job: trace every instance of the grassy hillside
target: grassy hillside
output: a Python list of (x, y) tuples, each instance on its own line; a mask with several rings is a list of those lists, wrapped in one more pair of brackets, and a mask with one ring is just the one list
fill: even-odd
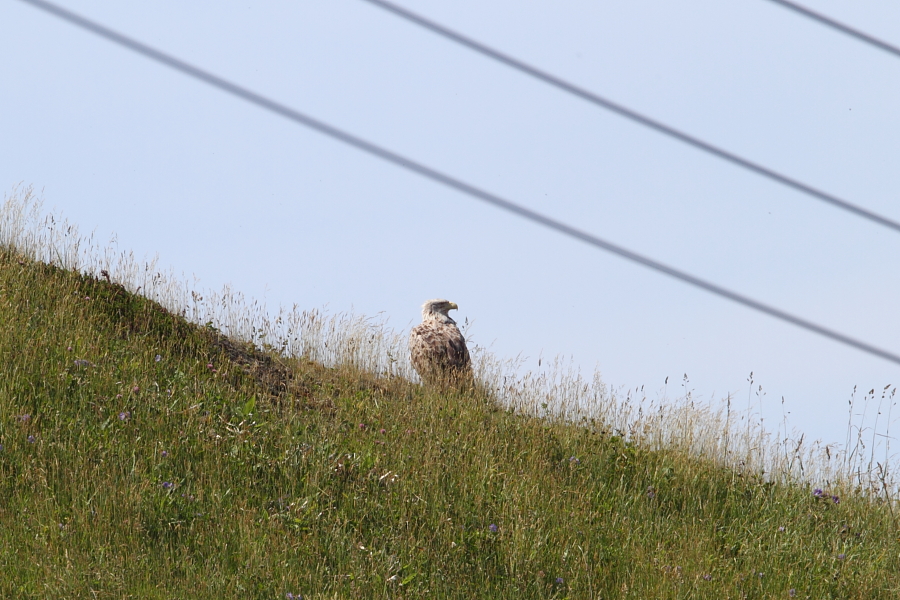
[(3, 598), (421, 598), (900, 598), (900, 544), (892, 506), (839, 490), (769, 483), (749, 472), (737, 472), (673, 451), (647, 451), (608, 433), (601, 422), (567, 425), (502, 411), (484, 394), (429, 391), (402, 379), (377, 379), (366, 373), (269, 356), (191, 324), (116, 285), (27, 260), (8, 251), (0, 254), (0, 593)]

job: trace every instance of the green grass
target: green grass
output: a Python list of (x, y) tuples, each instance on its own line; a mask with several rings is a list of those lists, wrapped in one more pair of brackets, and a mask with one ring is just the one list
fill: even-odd
[(896, 598), (900, 592), (900, 543), (891, 504), (851, 492), (827, 489), (817, 498), (806, 485), (776, 484), (676, 450), (649, 450), (607, 433), (603, 422), (568, 424), (502, 410), (485, 393), (429, 390), (399, 378), (379, 378), (351, 368), (330, 369), (304, 359), (289, 360), (225, 339), (212, 329), (195, 326), (119, 286), (30, 260), (5, 250), (0, 263), (0, 598), (285, 598), (287, 592), (313, 598), (789, 598), (792, 588), (798, 598)]

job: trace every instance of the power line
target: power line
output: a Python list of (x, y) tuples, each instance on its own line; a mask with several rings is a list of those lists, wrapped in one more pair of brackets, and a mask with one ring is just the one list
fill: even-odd
[(78, 15), (42, 0), (22, 0), (61, 19), (216, 88), (403, 168), (526, 219), (606, 251), (714, 294), (846, 345), (900, 365), (900, 356), (737, 293), (644, 256), (471, 185), (320, 121), (114, 31)]
[(771, 2), (829, 27), (879, 49), (894, 55), (900, 58), (900, 48), (878, 39), (868, 34), (843, 24), (820, 13), (815, 12), (799, 4), (785, 0), (768, 0)]
[(878, 224), (900, 232), (900, 222), (893, 220), (806, 184), (683, 132), (569, 82), (508, 55), (385, 0), (363, 0), (373, 5), (483, 55), (597, 106), (601, 107), (662, 134), (810, 196)]

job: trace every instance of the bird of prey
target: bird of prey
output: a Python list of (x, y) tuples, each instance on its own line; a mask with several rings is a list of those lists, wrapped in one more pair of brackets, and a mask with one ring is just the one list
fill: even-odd
[(456, 323), (447, 313), (458, 308), (457, 304), (441, 299), (427, 300), (422, 307), (423, 322), (412, 329), (409, 340), (410, 357), (413, 365), (424, 383), (430, 384), (442, 382), (460, 382), (471, 378), (471, 367), (469, 354), (464, 337), (457, 327)]

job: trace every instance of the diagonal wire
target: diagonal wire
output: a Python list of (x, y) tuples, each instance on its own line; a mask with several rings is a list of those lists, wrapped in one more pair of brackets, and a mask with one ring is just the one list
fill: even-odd
[(900, 47), (887, 43), (861, 31), (846, 25), (794, 2), (786, 0), (767, 0), (773, 3), (804, 16), (852, 37), (867, 44), (894, 55), (900, 58)]
[(114, 31), (78, 15), (42, 0), (20, 0), (99, 36), (253, 104), (422, 176), (526, 219), (711, 293), (857, 349), (900, 365), (900, 356), (737, 293), (627, 249), (476, 187), (320, 121)]
[(770, 169), (651, 118), (519, 60), (390, 2), (383, 0), (362, 0), (384, 10), (534, 78), (669, 137), (805, 194), (900, 233), (900, 222), (874, 212)]

